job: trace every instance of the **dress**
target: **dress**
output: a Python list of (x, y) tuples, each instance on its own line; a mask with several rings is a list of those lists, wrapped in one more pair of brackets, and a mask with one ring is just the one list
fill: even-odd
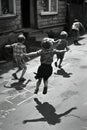
[(25, 45), (24, 45), (20, 43), (14, 43), (13, 45), (12, 43), (13, 50), (13, 54), (15, 61), (17, 65), (17, 68), (18, 66), (21, 70), (25, 65), (25, 63), (24, 54), (26, 50), (26, 49)]

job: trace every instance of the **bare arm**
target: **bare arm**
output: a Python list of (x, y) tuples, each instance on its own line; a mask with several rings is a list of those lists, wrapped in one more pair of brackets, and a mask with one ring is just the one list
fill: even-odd
[(6, 48), (13, 47), (10, 45), (5, 45)]
[(54, 49), (53, 52), (54, 54), (58, 54), (67, 52), (66, 48), (65, 50), (58, 50)]
[(80, 24), (81, 30), (82, 28), (85, 33), (85, 29), (82, 23), (80, 21)]
[(70, 49), (68, 46), (68, 42), (67, 40), (66, 46), (66, 50), (69, 51)]
[(35, 56), (40, 56), (41, 52), (41, 50), (40, 49), (39, 51), (28, 53), (25, 55), (30, 57)]
[(57, 44), (59, 42), (59, 38), (58, 40), (55, 41), (54, 39), (53, 44)]
[(8, 47), (12, 47), (16, 45), (16, 43), (14, 43), (10, 45), (5, 45), (5, 47), (10, 48)]

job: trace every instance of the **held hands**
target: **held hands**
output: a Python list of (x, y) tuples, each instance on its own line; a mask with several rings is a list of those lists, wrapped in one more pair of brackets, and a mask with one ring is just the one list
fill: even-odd
[(28, 59), (27, 60), (31, 61), (30, 60), (32, 59), (28, 56), (28, 53), (24, 53), (24, 57)]

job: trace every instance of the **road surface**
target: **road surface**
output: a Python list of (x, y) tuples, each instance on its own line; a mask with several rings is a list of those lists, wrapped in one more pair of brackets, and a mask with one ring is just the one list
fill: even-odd
[[(33, 94), (34, 92), (36, 80), (35, 81), (33, 72), (37, 72), (36, 71), (40, 63), (39, 62), (39, 57), (26, 63), (28, 68), (25, 76), (27, 80), (23, 84), (19, 84), (18, 81), (11, 80), (11, 75), (15, 70), (17, 68), (13, 68), (11, 63), (6, 64), (1, 67), (0, 70), (1, 73), (0, 78), (0, 130), (87, 130), (87, 43), (86, 45), (87, 39), (87, 34), (83, 35), (80, 40), (81, 45), (77, 46), (73, 45), (70, 46), (70, 51), (66, 53), (62, 69), (60, 69), (56, 68), (53, 63), (53, 69), (54, 69), (52, 77), (49, 80), (49, 84), (48, 93), (45, 95), (42, 94), (43, 88), (43, 83), (41, 84), (40, 89), (38, 94)], [(7, 83), (9, 79), (9, 83), (8, 86), (5, 86)], [(54, 62), (56, 59), (56, 57), (54, 57)]]

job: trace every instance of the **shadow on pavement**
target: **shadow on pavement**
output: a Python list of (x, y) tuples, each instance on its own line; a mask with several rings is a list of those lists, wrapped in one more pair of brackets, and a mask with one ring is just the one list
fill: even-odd
[(60, 69), (57, 70), (57, 73), (53, 73), (56, 75), (61, 75), (66, 78), (69, 78), (72, 74), (73, 73), (68, 73), (62, 68)]
[(74, 43), (74, 45), (79, 46), (83, 45), (82, 44), (78, 42), (79, 43)]
[(47, 124), (55, 125), (56, 123), (60, 123), (61, 121), (61, 117), (68, 115), (70, 112), (78, 108), (74, 107), (63, 113), (59, 114), (57, 114), (55, 109), (52, 105), (47, 102), (42, 103), (36, 98), (34, 98), (34, 100), (37, 104), (36, 108), (43, 117), (37, 119), (25, 120), (24, 119), (23, 124), (27, 123), (28, 122), (34, 122), (45, 121), (49, 123)]
[(26, 86), (31, 80), (30, 79), (28, 80), (27, 81), (24, 85), (24, 82), (21, 82), (17, 81), (19, 82), (15, 82), (11, 84), (9, 85), (11, 86), (5, 85), (3, 86), (6, 88), (15, 88), (17, 90), (21, 90), (26, 87)]

